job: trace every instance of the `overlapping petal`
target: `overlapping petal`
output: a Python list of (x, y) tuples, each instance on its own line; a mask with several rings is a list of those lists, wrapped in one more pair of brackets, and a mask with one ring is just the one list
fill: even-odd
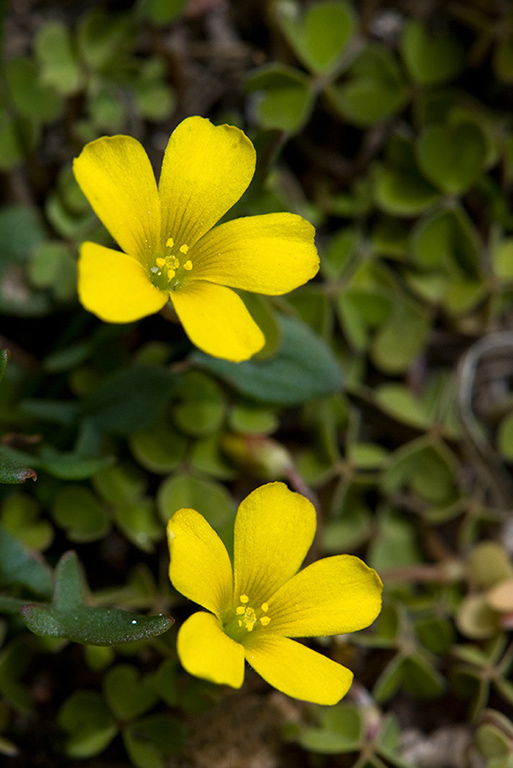
[(219, 617), (231, 606), (233, 598), (233, 579), (231, 562), (223, 542), (202, 515), (192, 509), (183, 508), (177, 511), (169, 522), (167, 528), (170, 556), (169, 577), (174, 587), (186, 597), (211, 611)]
[(280, 589), (268, 602), (273, 634), (288, 637), (301, 637), (331, 635), (357, 631), (369, 625), (378, 616), (381, 606), (382, 583), (377, 573), (358, 558), (350, 555), (340, 555), (322, 559), (311, 564), (283, 585)]
[(214, 126), (205, 118), (194, 116), (182, 121), (171, 135), (164, 157), (159, 184), (159, 190), (162, 202), (162, 238), (164, 243), (171, 235), (178, 244), (186, 243), (190, 247), (222, 217), (242, 195), (253, 177), (256, 161), (256, 155), (253, 145), (241, 130), (229, 125)]
[(255, 604), (268, 601), (271, 595), (298, 571), (314, 538), (316, 526), (316, 514), (312, 504), (304, 497), (289, 490), (285, 484), (276, 481), (257, 488), (240, 504), (235, 521), (234, 538), (234, 563), (235, 599), (246, 593)]
[(177, 651), (183, 667), (191, 674), (211, 681), (218, 684), (226, 684), (236, 688), (240, 688), (244, 678), (244, 650), (242, 646), (230, 638), (223, 632), (217, 619), (211, 614), (203, 612), (197, 612), (187, 619), (179, 630), (177, 641)]
[(205, 234), (194, 248), (195, 277), (231, 287), (269, 295), (281, 295), (296, 288), (315, 276), (319, 267), (319, 260), (314, 243), (315, 230), (312, 225), (300, 216), (289, 213), (275, 213), (241, 218), (222, 224)]
[(240, 297), (228, 288), (200, 280), (191, 280), (187, 287), (170, 294), (173, 305), (182, 324), (191, 341), (200, 349), (209, 354), (236, 362), (248, 359), (262, 348), (265, 342), (264, 335), (249, 313)]
[(131, 137), (119, 135), (112, 137), (104, 137), (87, 144), (73, 164), (74, 173), (79, 185), (99, 218), (122, 249), (127, 253), (139, 259), (146, 265), (154, 261), (155, 253), (160, 247), (160, 201), (154, 174), (148, 156), (140, 143)]
[(124, 253), (86, 241), (81, 247), (78, 265), (78, 286), (79, 298), (84, 307), (106, 322), (117, 323), (131, 322), (158, 311), (168, 302), (168, 295), (154, 287), (148, 279), (147, 274), (140, 261)]
[(246, 658), (251, 665), (268, 683), (289, 696), (324, 705), (332, 705), (338, 702), (347, 692), (351, 684), (353, 676), (350, 670), (297, 642), (284, 637), (265, 636), (260, 635), (257, 642), (246, 645)]

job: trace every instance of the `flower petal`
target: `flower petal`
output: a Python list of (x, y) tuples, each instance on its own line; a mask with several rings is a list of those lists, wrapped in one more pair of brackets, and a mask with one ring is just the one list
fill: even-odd
[(341, 555), (322, 559), (311, 564), (292, 578), (268, 601), (271, 620), (269, 627), (273, 634), (290, 637), (324, 636), (356, 631), (369, 625), (378, 616), (381, 606), (382, 583), (377, 573), (358, 558), (350, 555)]
[(159, 189), (162, 206), (162, 223), (163, 243), (171, 236), (178, 245), (186, 244), (190, 247), (222, 217), (244, 193), (254, 174), (256, 155), (253, 145), (240, 129), (228, 125), (214, 126), (206, 119), (197, 116), (188, 118), (181, 122), (171, 135), (164, 157), (159, 184)]
[(257, 488), (239, 505), (234, 528), (234, 595), (236, 599), (242, 594), (249, 595), (252, 605), (267, 602), (276, 591), (297, 572), (313, 540), (316, 527), (316, 513), (311, 503), (304, 497), (289, 490), (285, 484), (276, 481)]
[(179, 509), (169, 521), (167, 528), (170, 556), (169, 577), (174, 587), (183, 595), (211, 611), (221, 618), (224, 612), (231, 608), (233, 583), (231, 562), (223, 542), (202, 515), (192, 509)]
[(319, 268), (319, 259), (314, 242), (315, 231), (312, 225), (300, 216), (289, 213), (275, 213), (236, 219), (220, 225), (209, 232), (195, 245), (193, 258), (195, 277), (232, 287), (269, 295), (281, 295), (296, 288), (315, 276)]
[(222, 630), (217, 619), (211, 614), (203, 612), (197, 612), (187, 619), (179, 630), (177, 638), (177, 651), (181, 662), (186, 671), (195, 676), (209, 680), (217, 684), (225, 684), (237, 688), (241, 687), (244, 677), (244, 650), (242, 646), (227, 636)]
[(128, 323), (159, 311), (168, 302), (168, 294), (161, 291), (152, 285), (144, 268), (138, 260), (124, 253), (89, 242), (84, 242), (81, 247), (78, 265), (78, 290), (79, 298), (84, 307), (105, 321), (113, 323)]
[(154, 255), (160, 246), (160, 202), (154, 174), (148, 156), (140, 143), (130, 136), (103, 137), (87, 144), (73, 164), (74, 173), (79, 185), (99, 218), (122, 249), (146, 265), (154, 260)]
[(203, 281), (191, 280), (185, 289), (175, 291), (170, 294), (172, 302), (179, 318), (192, 342), (200, 349), (208, 354), (235, 362), (248, 359), (262, 348), (265, 342), (265, 336), (252, 318), (241, 299), (231, 289)]
[(343, 666), (297, 642), (283, 637), (266, 636), (258, 635), (258, 641), (246, 648), (246, 658), (253, 668), (273, 687), (292, 697), (323, 705), (334, 705), (347, 693), (353, 678), (352, 672)]

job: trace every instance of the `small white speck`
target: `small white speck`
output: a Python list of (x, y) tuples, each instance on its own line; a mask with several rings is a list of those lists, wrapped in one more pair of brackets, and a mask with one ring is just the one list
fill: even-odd
[(133, 619), (131, 623), (133, 624), (137, 624), (137, 620)]

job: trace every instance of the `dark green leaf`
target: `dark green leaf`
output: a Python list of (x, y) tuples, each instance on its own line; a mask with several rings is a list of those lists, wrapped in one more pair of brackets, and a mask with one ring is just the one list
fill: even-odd
[(100, 432), (126, 435), (143, 430), (155, 420), (166, 404), (170, 395), (176, 386), (177, 380), (170, 372), (157, 366), (137, 366), (116, 372), (82, 404), (80, 415), (94, 424)]
[(267, 360), (253, 360), (236, 364), (208, 356), (200, 352), (193, 353), (192, 358), (193, 362), (225, 379), (239, 391), (248, 396), (271, 403), (286, 405), (293, 405), (338, 391), (342, 384), (342, 375), (337, 360), (325, 342), (319, 337), (304, 322), (283, 315), (280, 319), (283, 333), (283, 341), (276, 356)]
[(155, 616), (143, 616), (116, 609), (88, 606), (85, 602), (86, 589), (78, 558), (74, 552), (67, 552), (60, 560), (56, 569), (53, 602), (48, 606), (29, 604), (22, 609), (22, 616), (30, 630), (39, 636), (62, 637), (75, 642), (93, 645), (109, 645), (147, 639), (161, 634), (169, 629), (173, 622), (171, 618), (162, 614)]
[(19, 463), (7, 455), (0, 454), (0, 483), (12, 484), (23, 483), (29, 478), (35, 481), (37, 479), (37, 475), (36, 471), (25, 466)]
[(452, 79), (458, 75), (465, 65), (465, 48), (460, 40), (446, 33), (431, 36), (422, 22), (418, 20), (411, 20), (405, 25), (401, 44), (402, 54), (406, 65), (412, 78), (421, 85), (435, 85)]
[(0, 583), (8, 586), (19, 585), (39, 595), (46, 597), (50, 595), (52, 590), (52, 583), (49, 569), (41, 558), (34, 555), (25, 550), (17, 539), (0, 526)]

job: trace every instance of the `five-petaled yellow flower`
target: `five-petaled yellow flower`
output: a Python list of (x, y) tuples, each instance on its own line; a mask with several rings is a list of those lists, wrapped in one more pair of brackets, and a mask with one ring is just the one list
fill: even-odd
[(97, 215), (121, 248), (122, 252), (90, 242), (82, 243), (79, 262), (79, 298), (85, 307), (107, 322), (121, 323), (133, 321), (158, 311), (170, 300), (186, 332), (195, 345), (209, 354), (235, 361), (247, 360), (264, 346), (265, 338), (233, 288), (269, 295), (281, 295), (303, 284), (316, 274), (319, 264), (312, 225), (300, 216), (288, 212), (245, 217), (214, 226), (244, 193), (254, 175), (256, 155), (253, 145), (240, 129), (228, 125), (214, 126), (205, 118), (191, 117), (181, 122), (171, 135), (165, 152), (158, 186), (148, 157), (140, 142), (128, 136), (103, 137), (86, 145), (73, 166), (76, 179)]
[(316, 516), (313, 506), (307, 499), (291, 491), (282, 483), (276, 482), (257, 488), (240, 504), (235, 521), (233, 568), (225, 546), (203, 516), (192, 509), (179, 509), (168, 523), (170, 554), (170, 579), (177, 590), (209, 611), (196, 612), (185, 621), (178, 633), (177, 647), (182, 666), (193, 675), (237, 688), (243, 683), (245, 660), (271, 685), (292, 697), (326, 705), (337, 703), (350, 687), (353, 675), (348, 669), (291, 638), (332, 635), (356, 631), (369, 625), (380, 612), (382, 584), (377, 574), (358, 558), (350, 555), (331, 556), (312, 563), (298, 572), (315, 534)]

